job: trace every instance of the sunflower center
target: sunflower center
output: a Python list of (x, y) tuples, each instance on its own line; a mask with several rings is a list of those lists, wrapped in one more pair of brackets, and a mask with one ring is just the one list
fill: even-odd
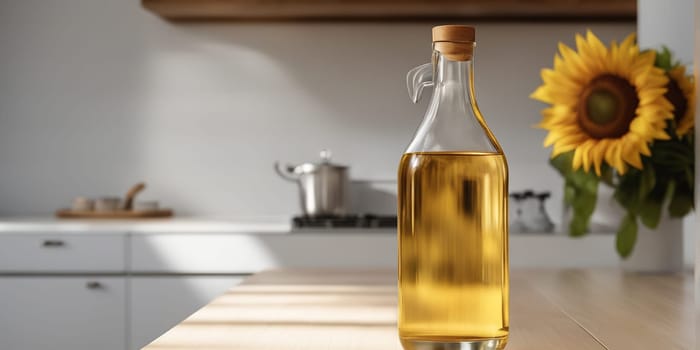
[(635, 117), (639, 101), (634, 87), (626, 79), (610, 74), (606, 74), (595, 78), (585, 87), (579, 98), (577, 117), (580, 128), (595, 139), (612, 138), (618, 138), (627, 133), (631, 122)]
[(614, 120), (617, 112), (617, 100), (614, 94), (607, 90), (596, 90), (591, 92), (586, 102), (589, 119), (596, 124), (600, 125), (604, 125)]
[(682, 119), (686, 112), (688, 107), (688, 102), (684, 96), (683, 92), (678, 84), (674, 79), (670, 79), (665, 96), (668, 100), (674, 107), (673, 115), (675, 120), (677, 124)]

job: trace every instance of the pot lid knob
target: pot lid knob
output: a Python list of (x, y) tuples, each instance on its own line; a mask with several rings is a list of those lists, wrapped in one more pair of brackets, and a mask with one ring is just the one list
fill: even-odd
[(322, 163), (327, 164), (331, 162), (331, 158), (332, 154), (331, 150), (327, 149), (323, 149), (320, 153), (320, 156)]

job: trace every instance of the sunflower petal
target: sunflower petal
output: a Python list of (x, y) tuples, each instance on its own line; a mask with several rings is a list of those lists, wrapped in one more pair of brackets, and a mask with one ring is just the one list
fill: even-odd
[(581, 168), (582, 162), (582, 149), (581, 147), (577, 147), (574, 152), (574, 154), (572, 162), (572, 166), (573, 170), (577, 170)]
[(639, 105), (644, 105), (652, 103), (657, 99), (663, 96), (667, 92), (667, 88), (652, 88), (650, 89), (645, 89), (638, 92), (639, 100)]
[(533, 99), (546, 103), (548, 103), (552, 104), (556, 102), (556, 100), (552, 98), (549, 91), (548, 86), (544, 85), (540, 85), (529, 97)]
[[(566, 45), (560, 42), (559, 47), (560, 54), (562, 55), (563, 60), (570, 64), (571, 64), (572, 68), (569, 72), (572, 74), (572, 78), (589, 76), (589, 70), (585, 63), (582, 61), (580, 56), (572, 49)], [(577, 79), (579, 81), (583, 81), (581, 80)]]
[(623, 159), (629, 164), (633, 166), (638, 169), (642, 169), (643, 167), (639, 151), (635, 146), (634, 142), (624, 142), (621, 148), (623, 149), (622, 154)]
[(627, 168), (623, 159), (622, 158), (622, 146), (623, 145), (619, 144), (618, 145), (615, 149), (613, 157), (614, 165), (614, 166), (618, 172), (622, 175), (626, 172)]
[(636, 33), (632, 32), (634, 33), (629, 34), (620, 44), (619, 47), (622, 52), (628, 52), (631, 50), (633, 50), (636, 45), (634, 45), (636, 40)]
[(544, 83), (556, 88), (560, 89), (575, 95), (578, 95), (581, 88), (580, 84), (564, 75), (559, 74), (555, 71), (550, 69), (543, 69), (541, 72), (541, 77)]
[(590, 167), (592, 163), (592, 154), (591, 150), (592, 146), (596, 143), (591, 139), (589, 139), (581, 145), (578, 149), (581, 149), (583, 170), (584, 169), (587, 173), (590, 169)]
[(599, 141), (591, 148), (592, 160), (596, 174), (596, 175), (601, 176), (601, 167), (605, 156), (606, 150), (610, 141), (609, 139), (603, 139)]
[(638, 141), (639, 152), (643, 155), (646, 156), (651, 156), (651, 151), (647, 142), (646, 142), (642, 140)]
[(546, 137), (544, 141), (544, 147), (549, 147), (558, 140), (567, 136), (568, 135), (574, 135), (579, 133), (578, 125), (568, 125), (566, 126), (550, 130), (549, 134)]

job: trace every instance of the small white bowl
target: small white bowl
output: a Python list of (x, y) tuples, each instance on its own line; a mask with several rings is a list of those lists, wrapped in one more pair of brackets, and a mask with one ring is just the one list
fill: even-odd
[(117, 197), (102, 197), (95, 200), (94, 205), (94, 210), (97, 212), (111, 212), (119, 210), (121, 207), (121, 199)]
[(91, 199), (86, 197), (77, 197), (72, 200), (71, 210), (74, 211), (93, 211), (95, 202)]

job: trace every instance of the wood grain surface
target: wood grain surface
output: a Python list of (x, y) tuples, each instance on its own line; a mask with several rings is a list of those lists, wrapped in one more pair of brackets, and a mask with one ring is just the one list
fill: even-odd
[[(389, 271), (283, 270), (264, 272), (253, 276), (216, 299), (144, 348), (148, 350), (214, 349), (219, 350), (350, 350), (371, 349), (384, 350), (401, 349), (396, 331), (396, 274)], [(693, 327), (693, 294), (692, 275), (628, 275), (616, 270), (573, 270), (512, 271), (511, 275), (511, 332), (508, 350), (577, 350), (600, 349), (617, 350), (642, 349), (691, 349), (694, 340)]]
[(204, 20), (219, 19), (252, 20), (304, 20), (335, 19), (354, 20), (415, 19), (467, 18), (474, 19), (548, 19), (575, 18), (598, 19), (612, 18), (635, 19), (637, 2), (633, 0), (442, 0), (255, 0), (142, 0), (143, 6), (165, 18), (176, 20)]

